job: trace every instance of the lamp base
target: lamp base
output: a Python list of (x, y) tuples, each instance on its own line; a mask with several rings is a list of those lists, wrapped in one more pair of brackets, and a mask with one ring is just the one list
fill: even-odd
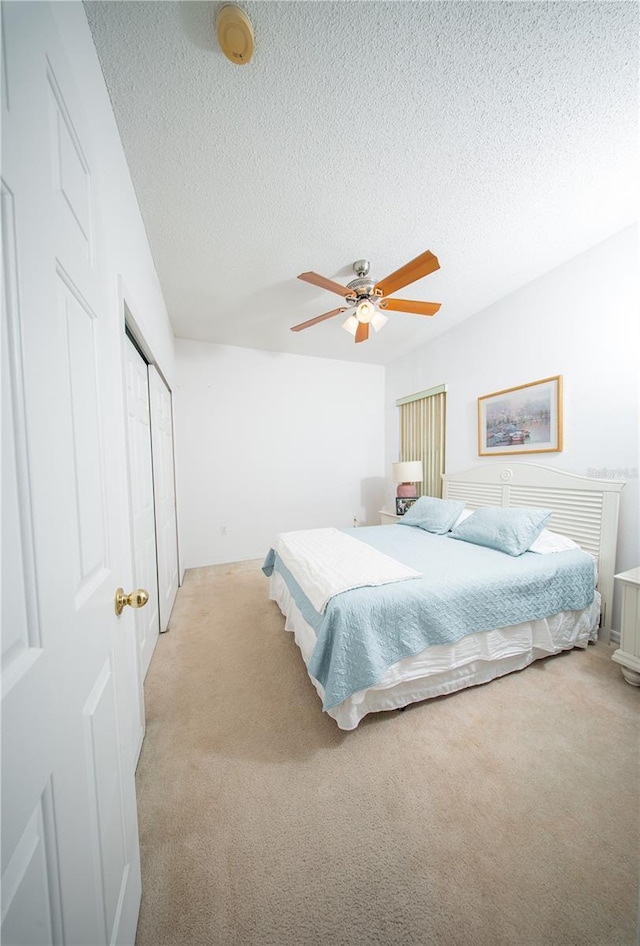
[(398, 485), (397, 490), (397, 496), (401, 498), (417, 498), (417, 487), (413, 484), (407, 483), (403, 483)]

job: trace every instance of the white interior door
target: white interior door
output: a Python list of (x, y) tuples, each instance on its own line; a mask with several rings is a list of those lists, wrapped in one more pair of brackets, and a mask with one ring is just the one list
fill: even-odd
[(126, 486), (126, 447), (118, 313), (109, 309), (110, 293), (95, 226), (101, 211), (101, 192), (79, 92), (73, 80), (74, 63), (63, 50), (47, 3), (4, 2), (2, 92), (2, 264), (3, 268), (2, 567), (2, 942), (11, 945), (133, 943), (140, 897), (140, 873), (132, 740), (141, 723), (132, 610), (116, 618), (113, 605), (116, 586), (129, 584), (130, 562)]
[(174, 452), (171, 393), (153, 365), (148, 366), (151, 419), (155, 510), (158, 571), (158, 584), (161, 632), (166, 632), (178, 587), (177, 527), (174, 467)]
[(147, 590), (150, 596), (147, 607), (136, 611), (135, 618), (142, 673), (144, 679), (158, 638), (160, 626), (159, 615), (154, 492), (152, 461), (149, 387), (146, 363), (128, 336), (125, 342), (129, 459), (129, 472), (135, 571), (134, 584)]

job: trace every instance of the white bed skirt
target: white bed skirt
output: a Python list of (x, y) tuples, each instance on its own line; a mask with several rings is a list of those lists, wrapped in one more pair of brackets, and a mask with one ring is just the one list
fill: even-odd
[[(581, 611), (566, 611), (550, 617), (499, 629), (467, 635), (455, 644), (431, 646), (414, 657), (405, 658), (389, 668), (382, 679), (374, 686), (357, 692), (327, 712), (343, 730), (354, 730), (362, 718), (369, 713), (397, 709), (411, 703), (450, 693), (472, 685), (482, 684), (505, 674), (522, 669), (538, 659), (576, 647), (585, 647), (597, 638), (600, 610), (600, 595), (596, 592), (593, 604)], [(285, 618), (285, 629), (291, 631), (307, 665), (316, 642), (315, 632), (303, 617), (281, 575), (275, 569), (270, 580), (270, 597), (277, 603)], [(320, 697), (325, 698), (322, 684), (309, 675)]]

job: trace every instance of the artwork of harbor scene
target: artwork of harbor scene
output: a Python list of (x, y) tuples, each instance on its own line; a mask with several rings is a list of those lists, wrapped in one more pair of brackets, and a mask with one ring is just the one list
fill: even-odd
[(480, 455), (543, 452), (558, 451), (562, 449), (561, 386), (561, 376), (554, 377), (508, 389), (478, 398), (478, 451)]

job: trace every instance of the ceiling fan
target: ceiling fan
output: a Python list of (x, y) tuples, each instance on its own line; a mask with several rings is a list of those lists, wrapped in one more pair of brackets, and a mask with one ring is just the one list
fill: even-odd
[(348, 304), (291, 327), (291, 331), (300, 331), (344, 312), (351, 307), (351, 312), (342, 327), (355, 336), (355, 343), (368, 340), (370, 324), (378, 332), (389, 319), (382, 310), (406, 312), (433, 317), (440, 307), (440, 303), (436, 303), (389, 298), (391, 294), (440, 268), (438, 260), (430, 251), (426, 251), (379, 282), (369, 277), (370, 262), (364, 259), (355, 261), (353, 268), (357, 278), (348, 283), (346, 287), (314, 272), (306, 272), (299, 275), (300, 279), (343, 296)]

